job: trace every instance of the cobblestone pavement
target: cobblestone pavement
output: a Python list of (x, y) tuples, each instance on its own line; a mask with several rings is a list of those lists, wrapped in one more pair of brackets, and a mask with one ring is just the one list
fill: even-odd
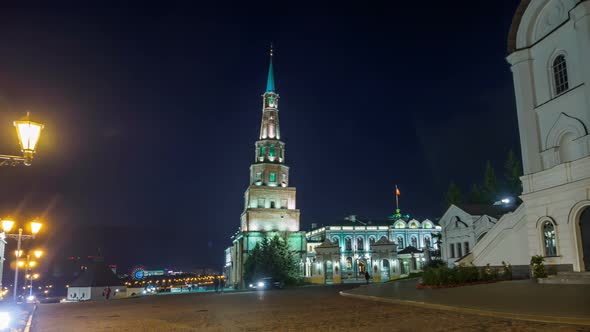
[(360, 331), (590, 331), (589, 327), (528, 322), (460, 314), (451, 312), (424, 309), (410, 306), (382, 303), (346, 298), (339, 295), (339, 291), (355, 287), (348, 285), (344, 286), (310, 287), (282, 290), (239, 293), (170, 295), (116, 300), (92, 303), (40, 304), (34, 322), (33, 331), (45, 332), (60, 331)]

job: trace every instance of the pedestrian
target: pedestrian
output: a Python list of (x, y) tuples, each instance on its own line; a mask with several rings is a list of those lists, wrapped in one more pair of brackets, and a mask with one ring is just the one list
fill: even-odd
[(365, 274), (366, 284), (369, 284), (370, 275), (369, 275), (368, 271), (365, 271)]
[(107, 300), (111, 297), (110, 296), (111, 290), (109, 286), (108, 285), (105, 291), (105, 296)]
[(216, 277), (214, 277), (214, 281), (215, 293), (218, 293), (219, 287), (219, 279), (216, 275)]
[(224, 278), (220, 278), (220, 284), (221, 292), (223, 295), (225, 284), (225, 280)]

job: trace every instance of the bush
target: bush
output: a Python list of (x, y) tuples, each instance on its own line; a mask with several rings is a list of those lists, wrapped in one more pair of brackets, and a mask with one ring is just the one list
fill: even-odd
[(479, 280), (479, 272), (478, 268), (472, 265), (468, 266), (462, 264), (455, 268), (455, 278), (457, 282), (457, 283), (461, 284), (480, 281)]
[(543, 256), (538, 255), (536, 256), (532, 256), (531, 259), (532, 271), (532, 275), (534, 279), (543, 278), (547, 277), (547, 274), (545, 270), (544, 260)]
[(512, 278), (512, 269), (511, 265), (503, 263), (502, 273), (498, 273), (497, 269), (492, 267), (488, 263), (480, 272), (480, 269), (472, 264), (468, 265), (462, 264), (453, 268), (443, 265), (436, 267), (428, 267), (424, 270), (422, 278), (422, 284), (429, 286), (443, 286), (472, 283), (480, 281), (487, 281), (506, 280)]

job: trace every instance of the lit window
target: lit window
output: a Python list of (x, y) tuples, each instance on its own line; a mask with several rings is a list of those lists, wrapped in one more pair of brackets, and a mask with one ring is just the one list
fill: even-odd
[(260, 157), (264, 157), (265, 155), (265, 146), (261, 146), (260, 149)]
[(397, 239), (398, 243), (398, 249), (403, 249), (404, 247), (404, 241), (403, 237), (399, 236)]
[(271, 144), (270, 147), (269, 151), (269, 155), (270, 157), (274, 157), (275, 155), (275, 148), (274, 144)]
[(410, 228), (412, 229), (416, 229), (417, 228), (417, 224), (413, 222), (413, 223), (410, 224)]
[(276, 182), (276, 173), (270, 173), (270, 182)]
[(364, 250), (364, 243), (363, 238), (360, 238), (360, 236), (357, 240), (357, 250), (361, 251)]
[(411, 239), (411, 245), (416, 248), (418, 247), (418, 241), (416, 237), (414, 235)]
[(569, 89), (569, 85), (567, 67), (566, 60), (564, 55), (560, 55), (553, 61), (553, 73), (554, 77), (555, 91), (556, 95), (561, 94)]
[(399, 222), (395, 224), (395, 228), (400, 229), (405, 228), (404, 224), (401, 222)]
[(545, 256), (557, 256), (556, 243), (556, 237), (555, 226), (550, 221), (546, 221), (543, 225), (543, 235), (545, 251)]
[(349, 250), (348, 251), (352, 250), (352, 239), (350, 238), (346, 238), (345, 241), (345, 250)]
[(351, 257), (347, 257), (346, 262), (347, 269), (352, 269), (352, 259)]
[(428, 223), (430, 222), (425, 222), (427, 223), (424, 223), (423, 228), (427, 229), (431, 229), (432, 228), (432, 224)]

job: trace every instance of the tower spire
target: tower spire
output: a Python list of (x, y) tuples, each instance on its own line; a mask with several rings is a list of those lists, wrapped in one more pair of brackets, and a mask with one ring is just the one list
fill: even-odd
[(273, 65), (272, 61), (273, 57), (273, 47), (271, 42), (270, 49), (270, 59), (268, 75), (266, 93), (274, 93), (275, 91), (274, 76), (273, 69)]

